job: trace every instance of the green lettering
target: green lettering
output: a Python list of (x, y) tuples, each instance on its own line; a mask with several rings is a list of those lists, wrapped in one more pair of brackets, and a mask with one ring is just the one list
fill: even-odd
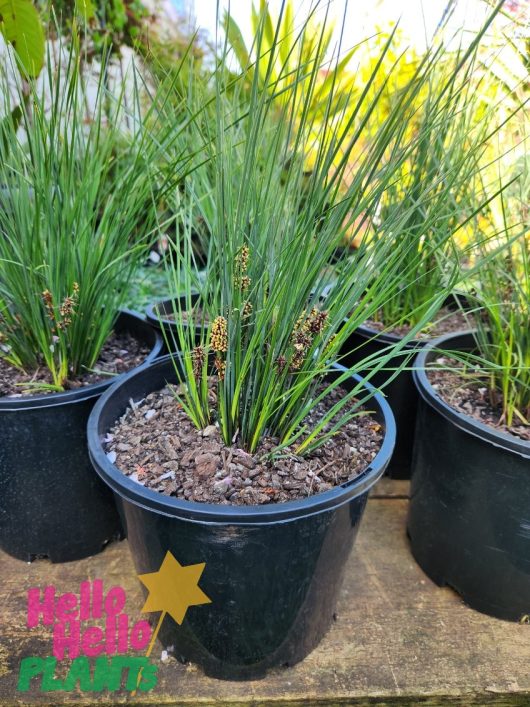
[(138, 689), (142, 692), (146, 692), (156, 687), (158, 678), (157, 674), (158, 666), (150, 663), (148, 657), (116, 656), (110, 659), (103, 657), (98, 657), (95, 662), (93, 680), (91, 676), (89, 657), (81, 656), (72, 661), (67, 677), (63, 682), (55, 677), (55, 671), (58, 660), (54, 657), (43, 658), (35, 657), (28, 657), (21, 660), (17, 690), (27, 692), (30, 688), (32, 679), (38, 676), (42, 676), (41, 688), (43, 692), (58, 691), (74, 691), (78, 683), (81, 691), (99, 692), (106, 689), (112, 692), (121, 689), (124, 668), (128, 670), (125, 688), (130, 691)]
[(130, 691), (137, 689), (139, 681), (139, 674), (140, 672), (148, 661), (148, 658), (144, 657), (129, 657), (129, 665), (128, 663), (129, 670), (125, 688)]
[(113, 672), (107, 658), (102, 656), (97, 658), (95, 662), (94, 675), (91, 691), (101, 691), (108, 688), (111, 692), (119, 689), (121, 685), (121, 671), (117, 674), (118, 680), (116, 681), (115, 671)]
[(29, 691), (31, 679), (42, 673), (44, 668), (44, 659), (37, 657), (26, 657), (21, 662), (18, 682), (17, 687), (17, 691)]
[(118, 691), (121, 687), (122, 681), (123, 669), (129, 667), (129, 663), (131, 659), (127, 656), (114, 656), (110, 662), (107, 687), (109, 691)]
[(138, 687), (139, 691), (146, 692), (152, 689), (157, 685), (157, 681), (158, 677), (157, 674), (158, 666), (154, 664), (147, 662), (142, 671), (141, 676), (141, 681)]
[(64, 689), (64, 686), (62, 681), (55, 678), (55, 671), (57, 660), (55, 657), (48, 657), (44, 659), (44, 671), (41, 688), (43, 692), (54, 691), (60, 691)]
[(64, 683), (64, 690), (69, 692), (74, 690), (78, 682), (81, 691), (90, 691), (92, 688), (92, 683), (90, 671), (90, 666), (88, 657), (84, 656), (80, 656), (73, 660), (67, 677)]

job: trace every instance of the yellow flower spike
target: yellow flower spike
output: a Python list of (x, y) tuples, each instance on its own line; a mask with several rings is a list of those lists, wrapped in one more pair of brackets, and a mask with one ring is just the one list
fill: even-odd
[(211, 333), (211, 346), (214, 351), (221, 353), (227, 352), (228, 347), (228, 343), (227, 322), (225, 318), (221, 316), (217, 316), (213, 322)]

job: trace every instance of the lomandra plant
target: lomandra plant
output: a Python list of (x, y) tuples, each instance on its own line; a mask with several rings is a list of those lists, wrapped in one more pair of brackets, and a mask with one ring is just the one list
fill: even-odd
[(475, 337), (478, 349), (477, 356), (464, 357), (464, 362), (480, 373), (488, 382), (490, 399), (493, 406), (502, 410), (499, 423), (510, 427), (514, 422), (530, 426), (530, 242), (528, 229), (519, 224), (511, 225), (504, 196), (501, 200), (504, 229), (497, 237), (505, 242), (503, 249), (492, 258), (484, 254), (483, 263), (479, 260), (478, 306), (473, 311), (472, 321), (476, 330)]
[[(350, 370), (328, 376), (350, 334), (393, 295), (405, 268), (414, 271), (418, 262), (395, 247), (393, 239), (382, 239), (378, 249), (361, 247), (352, 258), (342, 253), (332, 272), (328, 266), (346, 229), (356, 223), (359, 230), (366, 215), (372, 213), (415, 146), (403, 141), (411, 106), (436, 65), (437, 52), (428, 53), (373, 141), (362, 147), (363, 130), (376, 111), (386, 83), (374, 96), (371, 90), (391, 42), (389, 38), (361, 96), (351, 97), (347, 120), (337, 120), (331, 109), (335, 97), (331, 88), (324, 113), (318, 119), (322, 130), (309, 176), (302, 167), (314, 144), (311, 137), (315, 119), (309, 111), (319, 66), (300, 64), (298, 70), (304, 81), (291, 73), (289, 89), (279, 116), (276, 92), (284, 90), (285, 82), (267, 73), (267, 89), (254, 77), (248, 105), (227, 112), (219, 99), (212, 162), (215, 175), (215, 208), (209, 228), (212, 235), (210, 258), (205, 280), (194, 277), (194, 262), (190, 234), (195, 204), (181, 207), (185, 225), (172, 247), (174, 284), (188, 294), (174, 304), (181, 356), (177, 368), (182, 406), (198, 428), (218, 423), (225, 445), (235, 444), (256, 453), (264, 436), (274, 436), (278, 451), (288, 446), (299, 454), (309, 454), (337, 432), (374, 394), (356, 380), (323, 417), (308, 428), (306, 419), (311, 410), (351, 376)], [(454, 283), (450, 281), (438, 290), (411, 332), (394, 348), (361, 363), (361, 369), (371, 368), (367, 378), (385, 366), (429, 320)], [(267, 57), (273, 67), (281, 45), (277, 27), (274, 41), (267, 43)], [(191, 288), (199, 290), (198, 306), (192, 307)], [(190, 323), (203, 326), (199, 342)], [(255, 40), (259, 55), (263, 27)]]
[(153, 236), (156, 202), (175, 182), (188, 157), (177, 158), (171, 170), (161, 169), (162, 156), (168, 157), (178, 129), (157, 124), (154, 103), (142, 114), (140, 103), (140, 80), (135, 82), (133, 101), (126, 106), (123, 93), (111, 96), (105, 88), (107, 64), (104, 58), (98, 77), (88, 77), (81, 71), (81, 59), (73, 42), (70, 50), (60, 49), (64, 60), (55, 65), (49, 56), (46, 80), (50, 88), (48, 95), (33, 81), (17, 96), (22, 112), (21, 126), (10, 120), (4, 124), (4, 140), (0, 142), (0, 182), (3, 202), (0, 214), (0, 355), (9, 363), (28, 374), (48, 369), (49, 389), (59, 391), (70, 386), (78, 375), (94, 369), (103, 345), (111, 333), (119, 309), (126, 297), (129, 278), (144, 256)]

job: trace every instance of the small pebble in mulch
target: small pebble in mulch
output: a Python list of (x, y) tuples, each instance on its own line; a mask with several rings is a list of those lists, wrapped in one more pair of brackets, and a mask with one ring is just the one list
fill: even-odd
[[(352, 420), (314, 452), (304, 457), (297, 455), (294, 449), (287, 447), (273, 458), (271, 454), (279, 441), (271, 437), (264, 438), (255, 454), (250, 454), (236, 444), (227, 447), (223, 442), (218, 427), (212, 423), (201, 431), (195, 427), (178, 401), (173, 386), (149, 394), (143, 401), (133, 401), (125, 413), (106, 437), (105, 451), (123, 473), (139, 483), (162, 494), (192, 501), (218, 504), (259, 505), (289, 501), (323, 492), (354, 478), (367, 468), (380, 449), (384, 432), (381, 425), (369, 414), (362, 414)], [(338, 388), (312, 410), (306, 421), (311, 429), (346, 392)]]

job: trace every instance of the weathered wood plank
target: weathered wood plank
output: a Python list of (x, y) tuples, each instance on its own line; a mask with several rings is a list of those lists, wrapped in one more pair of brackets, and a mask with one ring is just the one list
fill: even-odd
[[(291, 705), (449, 705), (530, 705), (530, 626), (497, 621), (468, 609), (451, 590), (436, 588), (415, 564), (409, 552), (405, 534), (406, 500), (372, 497), (348, 569), (337, 612), (337, 620), (318, 649), (297, 667), (273, 671), (265, 680), (246, 683), (222, 682), (206, 678), (196, 667), (179, 665), (173, 658), (159, 668), (159, 683), (153, 692), (131, 697), (127, 692), (97, 697), (88, 693), (16, 693), (16, 686), (20, 660), (27, 655), (48, 656), (51, 652), (51, 632), (47, 629), (26, 629), (26, 592), (29, 587), (54, 584), (58, 591), (78, 591), (80, 581), (102, 577), (107, 588), (116, 583), (127, 589), (127, 613), (137, 618), (142, 599), (126, 543), (115, 544), (96, 557), (76, 563), (54, 566), (42, 561), (29, 565), (0, 554), (0, 705), (110, 704), (159, 705)], [(157, 645), (154, 655), (160, 655), (163, 646)]]
[(383, 476), (370, 492), (370, 498), (390, 498), (407, 499), (409, 494), (410, 482), (403, 480), (393, 479)]

